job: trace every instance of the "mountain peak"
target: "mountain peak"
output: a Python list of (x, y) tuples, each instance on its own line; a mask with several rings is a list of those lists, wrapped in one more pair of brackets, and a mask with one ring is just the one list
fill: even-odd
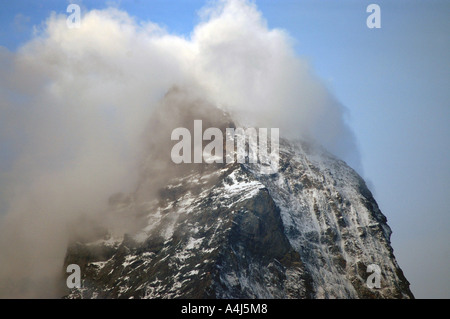
[[(359, 175), (342, 161), (316, 146), (303, 142), (281, 139), (279, 147), (279, 170), (272, 174), (260, 174), (260, 163), (191, 164), (157, 181), (157, 191), (146, 191), (150, 186), (154, 190), (154, 166), (146, 165), (138, 188), (133, 194), (113, 196), (110, 202), (110, 209), (134, 219), (135, 228), (123, 236), (102, 233), (95, 241), (87, 242), (76, 241), (69, 246), (64, 264), (79, 264), (82, 271), (82, 288), (70, 290), (67, 298), (413, 298), (409, 285), (395, 259), (390, 243), (391, 230), (372, 195)], [(380, 286), (369, 288), (370, 265), (376, 265), (380, 271)]]

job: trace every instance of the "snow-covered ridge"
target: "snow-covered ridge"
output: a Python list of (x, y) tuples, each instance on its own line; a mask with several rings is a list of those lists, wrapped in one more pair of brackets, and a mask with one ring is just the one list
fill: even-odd
[[(139, 230), (120, 239), (120, 245), (111, 245), (114, 240), (108, 239), (112, 250), (101, 258), (86, 261), (77, 252), (105, 246), (107, 242), (86, 243), (82, 248), (68, 253), (66, 263), (84, 262), (83, 289), (71, 291), (68, 297), (75, 298), (271, 298), (412, 298), (409, 286), (396, 261), (389, 243), (391, 231), (370, 192), (358, 174), (343, 162), (317, 147), (305, 143), (282, 140), (280, 144), (279, 172), (270, 175), (260, 174), (259, 164), (231, 164), (219, 166), (208, 166), (171, 180), (161, 192), (161, 198), (134, 203), (134, 207), (141, 207), (142, 225)], [(378, 264), (382, 271), (381, 289), (371, 289), (366, 286), (368, 264)]]

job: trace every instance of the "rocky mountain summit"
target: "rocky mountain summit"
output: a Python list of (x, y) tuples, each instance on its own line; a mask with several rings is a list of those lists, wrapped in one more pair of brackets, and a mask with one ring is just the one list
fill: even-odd
[[(413, 298), (409, 285), (394, 257), (390, 242), (391, 231), (384, 216), (362, 178), (345, 163), (319, 147), (306, 142), (279, 139), (279, 170), (272, 174), (261, 174), (259, 163), (188, 164), (181, 168), (172, 163), (169, 175), (161, 178), (161, 164), (165, 161), (152, 158), (144, 165), (139, 185), (132, 194), (116, 194), (109, 199), (109, 210), (134, 222), (128, 233), (117, 234), (104, 227), (91, 225), (91, 235), (73, 240), (67, 250), (65, 265), (76, 264), (81, 267), (82, 287), (70, 289), (65, 298)], [(367, 281), (371, 273), (366, 270), (373, 263), (381, 269), (380, 288), (368, 288)], [(217, 127), (231, 125), (220, 111), (214, 118), (221, 118), (218, 123), (208, 123)], [(164, 145), (153, 154), (170, 154)], [(152, 128), (167, 126), (157, 121), (151, 124)], [(203, 114), (191, 114), (190, 120)], [(153, 151), (158, 148), (157, 144), (150, 146)]]

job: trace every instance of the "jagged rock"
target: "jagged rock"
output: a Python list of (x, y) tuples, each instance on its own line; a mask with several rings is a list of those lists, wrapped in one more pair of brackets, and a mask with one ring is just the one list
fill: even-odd
[[(68, 249), (66, 263), (79, 263), (83, 271), (83, 288), (72, 290), (67, 297), (72, 298), (312, 298), (411, 298), (409, 285), (395, 259), (390, 243), (391, 230), (363, 180), (346, 164), (323, 151), (282, 140), (280, 148), (280, 171), (271, 175), (261, 175), (256, 164), (232, 164), (196, 171), (172, 181), (161, 192), (161, 200), (156, 204), (148, 204), (143, 226), (140, 232), (122, 238), (98, 240), (93, 243), (73, 243)], [(378, 264), (382, 270), (381, 289), (369, 289), (366, 284), (368, 264)], [(205, 182), (192, 194), (187, 184), (201, 180)], [(115, 196), (114, 206), (121, 197), (128, 203), (134, 196)]]
[[(69, 291), (66, 298), (413, 298), (409, 285), (394, 257), (390, 242), (391, 231), (384, 216), (362, 178), (350, 167), (321, 148), (303, 141), (291, 141), (280, 139), (279, 171), (270, 175), (260, 173), (260, 164), (193, 164), (180, 167), (173, 166), (165, 170), (173, 173), (168, 177), (160, 174), (167, 158), (151, 158), (150, 165), (144, 165), (139, 186), (133, 194), (115, 194), (109, 201), (112, 209), (136, 219), (139, 227), (124, 236), (109, 236), (90, 242), (74, 241), (68, 248), (65, 264), (78, 263), (82, 270), (82, 288)], [(208, 113), (214, 113), (215, 122), (209, 122), (216, 127), (235, 125), (222, 112), (210, 111), (203, 103), (201, 107), (186, 107), (198, 113), (189, 115), (189, 119), (201, 118)], [(370, 274), (366, 269), (372, 263), (381, 268), (381, 288), (369, 288), (366, 282)], [(153, 154), (169, 154), (170, 149), (152, 139)], [(170, 131), (163, 122), (153, 121), (152, 128), (170, 135)], [(160, 185), (157, 193), (149, 191), (153, 185)], [(173, 127), (181, 126), (171, 116)], [(166, 110), (162, 117), (177, 113)]]

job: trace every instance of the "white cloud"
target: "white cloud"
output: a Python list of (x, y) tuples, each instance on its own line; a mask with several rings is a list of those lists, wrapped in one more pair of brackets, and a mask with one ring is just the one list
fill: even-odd
[[(168, 34), (152, 22), (142, 24), (133, 20), (127, 13), (114, 8), (84, 13), (80, 29), (67, 29), (66, 16), (53, 15), (47, 20), (45, 29), (15, 53), (0, 51), (0, 63), (8, 66), (1, 76), (0, 145), (15, 155), (10, 168), (1, 173), (1, 190), (5, 190), (0, 201), (6, 203), (7, 211), (0, 222), (0, 249), (3, 253), (0, 274), (0, 296), (54, 296), (56, 290), (32, 286), (44, 278), (54, 279), (60, 273), (67, 240), (65, 226), (82, 213), (93, 216), (102, 209), (109, 195), (134, 185), (141, 136), (152, 112), (165, 92), (174, 85), (194, 87), (208, 99), (232, 112), (245, 124), (280, 128), (281, 135), (313, 138), (335, 152), (342, 154), (343, 145), (352, 147), (353, 139), (343, 120), (343, 109), (312, 73), (307, 63), (295, 56), (287, 32), (269, 28), (254, 5), (243, 1), (223, 1), (202, 10), (202, 20), (188, 39)], [(11, 286), (25, 289), (11, 290)]]

